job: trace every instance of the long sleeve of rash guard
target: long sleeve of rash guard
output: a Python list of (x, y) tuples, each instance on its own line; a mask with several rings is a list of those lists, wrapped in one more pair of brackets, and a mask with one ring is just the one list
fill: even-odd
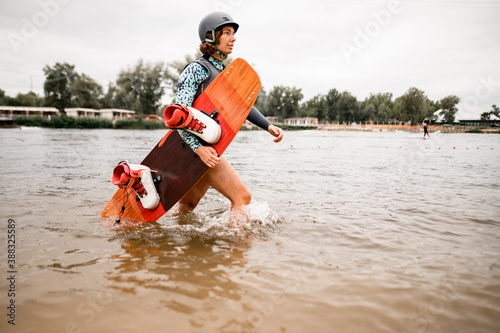
[[(192, 106), (196, 92), (200, 83), (208, 77), (209, 73), (204, 67), (194, 61), (186, 67), (180, 76), (178, 85), (178, 89), (175, 100), (175, 103), (179, 103), (188, 106)], [(185, 143), (195, 152), (202, 145), (195, 135), (184, 130), (178, 129), (177, 131)]]
[(252, 107), (252, 108), (248, 116), (247, 115), (247, 120), (248, 120), (257, 126), (267, 131), (268, 130), (268, 126), (271, 125), (271, 124), (268, 119), (266, 119), (256, 107)]

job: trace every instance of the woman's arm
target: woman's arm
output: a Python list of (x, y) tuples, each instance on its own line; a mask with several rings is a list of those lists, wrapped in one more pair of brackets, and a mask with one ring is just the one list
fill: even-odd
[(273, 125), (269, 125), (268, 130), (269, 133), (275, 137), (276, 137), (273, 141), (277, 143), (281, 141), (283, 137), (283, 129)]
[[(197, 91), (199, 86), (204, 80), (208, 78), (209, 74), (205, 68), (198, 63), (194, 62), (187, 66), (180, 76), (175, 102), (188, 106), (192, 106)], [(210, 146), (203, 146), (195, 135), (185, 130), (177, 130), (183, 140), (200, 158), (208, 167), (213, 168), (221, 160), (214, 148)]]
[(265, 118), (258, 109), (254, 106), (251, 110), (247, 117), (247, 119), (255, 125), (267, 131), (269, 126), (271, 124), (268, 119)]
[(257, 126), (267, 131), (272, 135), (276, 137), (277, 138), (273, 141), (277, 143), (281, 141), (283, 137), (283, 131), (282, 129), (271, 124), (269, 120), (265, 118), (257, 108), (253, 107), (247, 117), (247, 121), (248, 120)]
[[(186, 67), (179, 77), (178, 88), (175, 100), (175, 103), (179, 103), (186, 106), (192, 106), (196, 93), (201, 82), (202, 82), (207, 78), (209, 74), (203, 66), (195, 62), (193, 62)], [(196, 136), (184, 130), (177, 130), (183, 140), (195, 153), (202, 145)]]

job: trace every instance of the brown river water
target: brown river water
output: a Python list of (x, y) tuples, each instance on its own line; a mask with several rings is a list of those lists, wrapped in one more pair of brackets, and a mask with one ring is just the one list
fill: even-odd
[[(431, 133), (431, 139), (423, 140), (421, 134), (398, 132), (334, 132), (308, 131), (286, 132), (283, 142), (275, 145), (269, 135), (261, 131), (240, 132), (225, 154), (252, 192), (249, 222), (237, 227), (228, 224), (228, 201), (211, 189), (193, 214), (182, 217), (164, 216), (156, 223), (135, 226), (125, 222), (114, 227), (111, 220), (102, 220), (98, 215), (115, 190), (110, 178), (114, 165), (124, 159), (139, 163), (162, 137), (164, 131), (13, 129), (0, 129), (1, 229), (0, 332), (426, 332), (500, 332), (500, 135)], [(9, 237), (15, 229), (15, 247), (8, 247)]]

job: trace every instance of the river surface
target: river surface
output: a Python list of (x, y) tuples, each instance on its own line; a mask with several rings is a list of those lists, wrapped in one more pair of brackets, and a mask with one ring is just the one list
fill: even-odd
[[(431, 133), (431, 139), (423, 140), (421, 134), (376, 132), (332, 132), (310, 131), (286, 132), (284, 140), (276, 145), (264, 131), (240, 132), (225, 154), (251, 191), (250, 220), (239, 226), (228, 224), (229, 202), (211, 189), (194, 212), (181, 218), (166, 214), (158, 222), (137, 226), (125, 222), (115, 226), (98, 216), (116, 189), (111, 182), (112, 168), (123, 159), (139, 163), (162, 137), (164, 131), (103, 130), (0, 129), (1, 245), (0, 332), (341, 332), (498, 332), (500, 328), (500, 135)], [(7, 267), (8, 219), (15, 221), (15, 266)], [(15, 326), (8, 323), (9, 305), (15, 300)], [(16, 295), (8, 295), (13, 287)]]

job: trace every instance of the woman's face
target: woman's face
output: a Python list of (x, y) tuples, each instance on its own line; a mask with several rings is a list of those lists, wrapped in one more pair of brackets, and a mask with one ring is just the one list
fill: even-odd
[(222, 32), (220, 37), (219, 38), (219, 44), (217, 44), (218, 47), (220, 51), (226, 55), (227, 55), (231, 54), (234, 46), (234, 43), (236, 40), (234, 36), (235, 32), (233, 27), (231, 26), (226, 26), (222, 28)]

